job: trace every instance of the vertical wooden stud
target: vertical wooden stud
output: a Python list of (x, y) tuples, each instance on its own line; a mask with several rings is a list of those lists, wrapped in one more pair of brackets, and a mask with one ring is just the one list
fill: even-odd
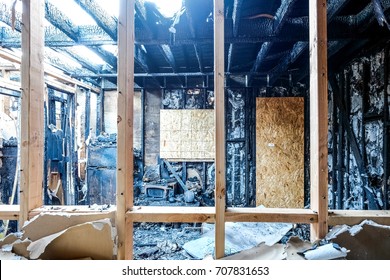
[(116, 224), (118, 235), (118, 259), (131, 259), (133, 254), (133, 223), (126, 220), (126, 212), (133, 207), (133, 109), (134, 87), (134, 0), (120, 0), (120, 7), (118, 25), (118, 90), (117, 145), (117, 201)]
[(326, 0), (309, 0), (309, 6), (310, 36), (309, 40), (310, 54), (310, 166), (311, 210), (318, 212), (318, 223), (311, 224), (311, 239), (314, 241), (322, 238), (327, 234), (328, 230), (327, 216), (328, 214), (328, 168), (327, 164), (328, 156), (328, 92), (327, 55), (327, 7)]
[(43, 23), (44, 13), (44, 4), (43, 0), (32, 1), (28, 0), (23, 0), (22, 31), (22, 48), (21, 77), (22, 98), (21, 119), (21, 147), (20, 196), (20, 220), (19, 227), (23, 226), (23, 223), (28, 220), (28, 213), (33, 209), (42, 206), (43, 202), (42, 192), (43, 176), (44, 131), (44, 100), (45, 92), (43, 63), (44, 31)]
[(225, 245), (225, 210), (226, 204), (225, 199), (226, 191), (226, 178), (225, 174), (226, 170), (225, 139), (225, 109), (224, 86), (224, 0), (214, 0), (214, 84), (215, 106), (215, 124), (216, 128), (215, 139), (215, 204), (216, 211), (215, 228), (215, 257), (216, 259), (224, 257)]

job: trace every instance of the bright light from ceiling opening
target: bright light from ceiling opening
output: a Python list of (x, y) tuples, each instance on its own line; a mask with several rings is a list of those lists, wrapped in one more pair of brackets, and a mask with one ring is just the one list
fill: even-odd
[(174, 16), (174, 14), (181, 10), (182, 0), (145, 0), (148, 2), (155, 3), (159, 10), (161, 14), (165, 17), (170, 18)]

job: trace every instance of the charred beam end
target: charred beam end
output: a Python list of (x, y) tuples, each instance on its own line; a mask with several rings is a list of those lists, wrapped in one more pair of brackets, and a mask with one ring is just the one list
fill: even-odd
[(81, 56), (74, 51), (73, 51), (68, 48), (64, 48), (60, 49), (56, 49), (56, 51), (65, 53), (70, 56), (79, 63), (85, 68), (93, 72), (97, 73), (101, 72), (102, 68), (99, 66), (95, 65), (90, 61), (89, 61), (85, 58)]
[(230, 72), (232, 65), (232, 60), (234, 48), (234, 45), (232, 44), (229, 45), (228, 55), (228, 59), (227, 68), (226, 72)]
[[(376, 22), (376, 18), (374, 14), (374, 6), (372, 2), (370, 0), (370, 2), (360, 13), (356, 15), (356, 25), (362, 27), (358, 30), (361, 32), (365, 30), (367, 25), (371, 25), (375, 20)], [(389, 11), (390, 7), (390, 0), (383, 0), (381, 1), (383, 9), (383, 12), (386, 13)]]
[(291, 12), (294, 5), (297, 0), (286, 0), (282, 1), (281, 5), (277, 11), (275, 15), (274, 26), (274, 34), (279, 34), (279, 33), (283, 26), (287, 18)]
[(146, 16), (145, 0), (136, 0), (135, 3), (135, 14), (136, 18), (140, 21), (143, 27), (147, 33), (149, 35), (153, 34), (152, 33), (147, 21)]
[(56, 7), (50, 3), (46, 0), (45, 1), (45, 17), (51, 24), (59, 29), (64, 33), (70, 38), (76, 42), (79, 40), (79, 34), (78, 27), (73, 24), (69, 18)]
[(241, 5), (242, 7), (243, 0), (234, 0), (232, 17), (233, 23), (233, 36), (236, 37), (237, 37), (238, 33), (240, 20), (241, 14)]
[(173, 71), (173, 72), (177, 72), (175, 59), (174, 58), (173, 54), (169, 45), (161, 45), (160, 48), (163, 55), (165, 59), (166, 59)]
[(115, 41), (117, 41), (117, 19), (107, 14), (95, 0), (76, 0), (76, 3), (92, 17), (96, 22), (98, 26), (102, 29)]
[[(191, 11), (189, 6), (189, 2), (188, 0), (184, 0), (183, 3), (186, 11), (186, 15), (188, 20), (188, 24), (190, 31), (192, 39), (196, 40), (195, 39), (196, 37), (196, 32)], [(202, 72), (203, 70), (202, 56), (198, 47), (196, 43), (193, 44), (194, 48), (194, 49), (198, 63), (199, 71)]]
[[(278, 35), (282, 29), (288, 17), (292, 10), (293, 5), (295, 4), (296, 0), (285, 0), (283, 1), (282, 1), (281, 5), (277, 11), (275, 17), (273, 34)], [(263, 62), (268, 55), (274, 43), (270, 42), (264, 42), (261, 47), (256, 57), (255, 63), (254, 64), (251, 70), (251, 73), (257, 72)], [(252, 80), (252, 76), (250, 76), (249, 81), (250, 85)]]
[(281, 74), (285, 72), (291, 64), (293, 64), (306, 49), (308, 47), (308, 43), (306, 42), (297, 42), (293, 47), (291, 53), (286, 56), (278, 65), (272, 72), (270, 76), (270, 85), (274, 84)]
[(327, 14), (328, 22), (332, 21), (335, 16), (352, 0), (346, 0), (342, 1), (338, 0), (329, 0), (327, 6), (328, 11)]
[[(0, 21), (4, 22), (6, 24), (11, 27), (13, 23), (11, 18), (12, 12), (10, 7), (4, 3), (2, 3), (0, 7)], [(16, 31), (21, 32), (22, 29), (21, 24), (22, 14), (16, 11), (15, 12), (15, 16), (14, 27)]]
[(196, 31), (194, 26), (192, 14), (190, 10), (189, 3), (189, 1), (188, 0), (184, 0), (184, 4), (186, 12), (186, 17), (187, 15), (189, 30), (190, 28), (191, 37), (194, 38), (196, 37)]
[(203, 59), (202, 54), (200, 50), (197, 45), (198, 44), (193, 44), (196, 56), (198, 63), (200, 73), (201, 72), (203, 72)]
[(99, 46), (94, 46), (89, 48), (90, 49), (103, 59), (104, 61), (112, 67), (115, 72), (117, 68), (117, 57), (110, 52), (106, 51), (106, 50)]
[(144, 72), (149, 73), (150, 71), (149, 67), (148, 66), (146, 53), (138, 46), (135, 46), (134, 54), (134, 58), (135, 60)]

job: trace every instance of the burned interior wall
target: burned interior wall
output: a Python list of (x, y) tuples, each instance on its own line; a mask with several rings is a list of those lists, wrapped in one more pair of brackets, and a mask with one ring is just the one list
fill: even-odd
[[(87, 144), (86, 179), (86, 183), (84, 191), (83, 203), (90, 204), (116, 204), (116, 169), (117, 147), (117, 91), (108, 91), (104, 93), (104, 101), (103, 124), (101, 133), (97, 135), (92, 134)], [(139, 162), (142, 134), (141, 130), (142, 124), (141, 95), (141, 91), (134, 91), (134, 109), (133, 113), (134, 137), (134, 159), (137, 159), (137, 164), (134, 165), (134, 171), (137, 176), (140, 172)], [(91, 122), (96, 123), (97, 113), (91, 116)], [(135, 176), (134, 182), (137, 182), (139, 177)], [(99, 105), (92, 100), (92, 104)]]
[(116, 134), (117, 132), (117, 91), (107, 91), (105, 92), (104, 93), (104, 120), (103, 131), (107, 133), (108, 134)]
[[(15, 96), (3, 95), (2, 93), (2, 89), (0, 89), (0, 204), (18, 204), (18, 178), (18, 163), (18, 143), (17, 139), (19, 131), (19, 118), (20, 98), (17, 97), (19, 93), (15, 93)], [(3, 221), (0, 221), (0, 228), (3, 229), (3, 227), (12, 232), (17, 230), (17, 221), (11, 221), (8, 223), (3, 224)]]
[(144, 145), (145, 155), (144, 160), (145, 166), (152, 166), (158, 164), (159, 155), (160, 151), (160, 109), (162, 105), (162, 90), (158, 89), (154, 90), (149, 89), (145, 91), (144, 122), (144, 137), (145, 141)]
[(256, 197), (255, 190), (256, 192), (254, 170), (255, 172), (255, 141), (254, 137), (255, 129), (255, 120), (254, 115), (255, 109), (254, 104), (255, 100), (252, 89), (242, 88), (230, 88), (225, 90), (226, 106), (226, 162), (227, 206), (255, 206)]
[(389, 131), (389, 50), (387, 48), (378, 50), (372, 54), (355, 59), (336, 75), (330, 78), (331, 84), (329, 98), (329, 164), (329, 207), (335, 209), (389, 209)]

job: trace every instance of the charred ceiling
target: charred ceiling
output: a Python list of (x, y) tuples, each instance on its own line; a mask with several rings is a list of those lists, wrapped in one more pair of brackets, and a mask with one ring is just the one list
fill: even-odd
[[(308, 13), (308, 0), (225, 0), (225, 70), (228, 76), (242, 78), (237, 80), (248, 86), (264, 86), (267, 82), (271, 85), (293, 80), (295, 82), (304, 80), (309, 73), (308, 50), (309, 24)], [(135, 37), (135, 82), (142, 87), (165, 87), (186, 86), (186, 76), (210, 76), (213, 71), (213, 0), (183, 0), (181, 10), (172, 18), (165, 18), (154, 4), (141, 0), (136, 0)], [(75, 0), (74, 2), (93, 19), (94, 24), (78, 25), (70, 18), (67, 11), (60, 10), (49, 0), (45, 0), (45, 17), (48, 23), (45, 27), (45, 46), (49, 49), (45, 55), (49, 62), (71, 75), (99, 86), (104, 79), (116, 84), (117, 60), (115, 52), (108, 51), (106, 46), (115, 46), (117, 42), (117, 18), (100, 6), (98, 0)], [(390, 12), (390, 0), (363, 0), (358, 2), (349, 0), (328, 0), (328, 51), (330, 70), (336, 70), (355, 56), (379, 43), (386, 43), (390, 38), (390, 33), (387, 22)], [(13, 22), (12, 1), (0, 1), (0, 20), (3, 24), (1, 28), (0, 37), (1, 46), (5, 48), (20, 48), (21, 14), (16, 11)], [(98, 63), (80, 54), (73, 47), (83, 45), (102, 59), (105, 63)], [(74, 68), (55, 54), (63, 54), (76, 60), (82, 67)]]

